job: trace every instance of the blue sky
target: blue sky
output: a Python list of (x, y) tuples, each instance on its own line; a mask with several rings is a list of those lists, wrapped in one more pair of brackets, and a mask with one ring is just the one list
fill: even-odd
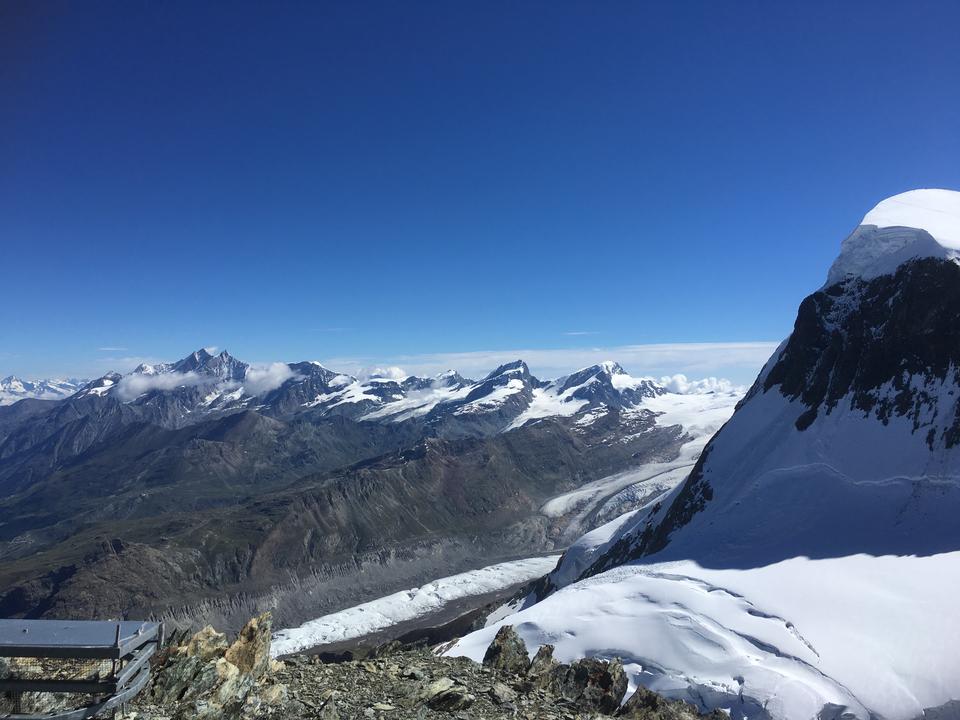
[[(550, 351), (557, 366), (631, 346), (690, 347), (687, 355), (633, 355), (631, 372), (725, 374), (746, 383), (771, 346), (790, 331), (799, 300), (821, 284), (843, 236), (881, 198), (915, 187), (960, 187), (960, 55), (956, 41), (960, 4), (945, 3), (622, 3), (454, 2), (368, 3), (6, 2), (0, 8), (0, 240), (0, 375), (92, 374), (142, 358), (174, 359), (211, 344), (253, 361), (316, 359), (417, 365), (489, 351)], [(744, 360), (742, 342), (766, 342)]]

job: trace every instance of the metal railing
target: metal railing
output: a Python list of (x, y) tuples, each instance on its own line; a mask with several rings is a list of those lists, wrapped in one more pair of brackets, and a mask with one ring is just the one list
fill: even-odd
[[(7, 720), (81, 720), (103, 716), (120, 708), (142, 690), (149, 680), (150, 660), (164, 641), (162, 623), (131, 621), (73, 621), (0, 619), (0, 693), (5, 694), (5, 704), (10, 710), (0, 709), (0, 718)], [(46, 709), (25, 713), (26, 697), (35, 703), (35, 693), (54, 694), (57, 701), (46, 703)]]

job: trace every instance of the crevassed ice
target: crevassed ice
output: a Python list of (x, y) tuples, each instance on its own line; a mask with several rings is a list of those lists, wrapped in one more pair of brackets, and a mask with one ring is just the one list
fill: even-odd
[(885, 199), (870, 211), (851, 235), (842, 242), (840, 254), (829, 270), (827, 286), (851, 277), (867, 279), (894, 272), (897, 267), (908, 260), (920, 257), (938, 257), (955, 260), (960, 258), (960, 192), (942, 189), (920, 189), (907, 192)]

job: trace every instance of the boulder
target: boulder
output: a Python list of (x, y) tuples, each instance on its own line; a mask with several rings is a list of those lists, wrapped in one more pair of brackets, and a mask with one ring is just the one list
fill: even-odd
[(476, 700), (475, 696), (467, 692), (466, 688), (461, 685), (456, 685), (443, 691), (434, 696), (427, 704), (432, 709), (442, 711), (453, 712), (465, 709), (471, 706)]
[(417, 699), (428, 702), (433, 698), (443, 692), (444, 692), (455, 686), (455, 681), (448, 677), (442, 677), (428, 684), (417, 693)]
[(620, 660), (606, 661), (594, 658), (584, 658), (570, 665), (558, 680), (558, 687), (560, 695), (584, 709), (609, 714), (615, 712), (619, 707), (628, 687), (627, 678)]
[(517, 699), (517, 694), (513, 689), (501, 682), (494, 682), (486, 691), (487, 695), (496, 703), (500, 705), (504, 705), (514, 703)]
[(510, 625), (504, 625), (498, 631), (494, 639), (487, 649), (483, 659), (483, 665), (506, 672), (521, 675), (525, 673), (530, 665), (529, 656), (524, 642)]

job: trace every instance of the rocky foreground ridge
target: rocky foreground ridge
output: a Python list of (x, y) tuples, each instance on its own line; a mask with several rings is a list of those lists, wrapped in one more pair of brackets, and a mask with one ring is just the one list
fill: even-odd
[[(689, 704), (665, 699), (641, 687), (625, 701), (629, 681), (619, 660), (583, 659), (568, 665), (555, 661), (551, 645), (542, 646), (531, 661), (524, 643), (509, 625), (499, 630), (481, 665), (467, 659), (440, 657), (441, 648), (402, 649), (395, 644), (385, 646), (363, 660), (323, 663), (318, 656), (298, 655), (280, 661), (270, 660), (270, 615), (266, 614), (249, 621), (233, 644), (210, 626), (191, 636), (177, 638), (156, 660), (151, 684), (123, 716), (124, 720), (237, 720), (313, 718), (324, 720), (355, 718), (481, 718), (568, 719), (617, 717), (638, 720), (691, 720), (702, 716)], [(712, 720), (726, 717), (714, 712)]]

